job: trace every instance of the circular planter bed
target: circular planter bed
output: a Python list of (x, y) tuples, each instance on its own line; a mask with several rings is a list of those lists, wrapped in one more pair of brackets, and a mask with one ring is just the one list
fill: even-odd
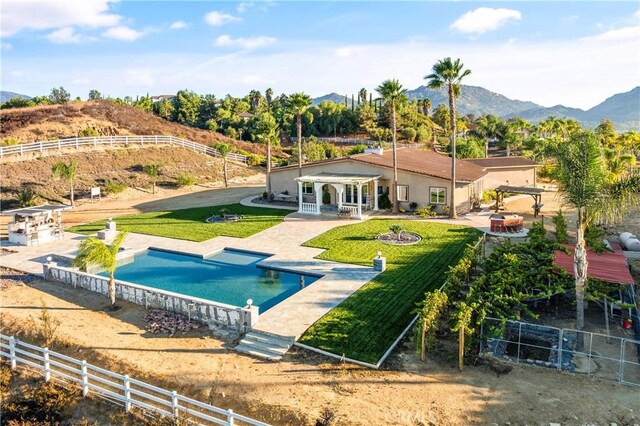
[(225, 217), (220, 217), (219, 215), (215, 215), (210, 217), (205, 220), (208, 223), (221, 223), (236, 222), (241, 220), (243, 216), (237, 215), (225, 215)]
[(377, 236), (377, 239), (383, 243), (391, 245), (410, 245), (415, 244), (421, 241), (422, 237), (414, 232), (403, 231), (398, 234), (391, 232), (384, 233)]

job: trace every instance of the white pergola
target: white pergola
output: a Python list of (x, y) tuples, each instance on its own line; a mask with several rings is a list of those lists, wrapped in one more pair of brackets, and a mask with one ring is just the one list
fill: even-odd
[[(374, 201), (373, 210), (378, 210), (378, 181), (383, 175), (348, 174), (346, 173), (322, 173), (303, 176), (295, 179), (298, 183), (298, 198), (299, 206), (298, 213), (320, 215), (322, 203), (322, 187), (327, 184), (333, 186), (336, 190), (338, 210), (349, 209), (357, 219), (362, 219), (362, 212), (363, 200), (362, 187), (370, 182), (374, 182), (374, 190), (373, 199)], [(343, 203), (343, 196), (346, 185), (354, 185), (357, 189), (357, 203)], [(307, 203), (303, 202), (302, 192), (304, 183), (313, 183), (315, 198), (315, 203)]]

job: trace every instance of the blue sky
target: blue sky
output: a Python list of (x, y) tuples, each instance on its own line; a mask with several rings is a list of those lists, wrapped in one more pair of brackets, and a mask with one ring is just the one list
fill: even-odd
[(302, 91), (318, 97), (329, 92), (354, 93), (362, 86), (372, 90), (385, 78), (399, 78), (406, 88), (421, 86), (435, 61), (446, 56), (459, 57), (472, 72), (465, 84), (482, 86), (512, 98), (530, 100), (546, 106), (560, 104), (587, 109), (615, 93), (627, 91), (640, 84), (640, 6), (638, 1), (566, 2), (478, 2), (254, 1), (250, 2), (198, 1), (24, 0), (2, 0), (2, 89), (32, 95), (49, 94), (51, 87), (62, 85), (75, 96), (85, 98), (92, 87), (112, 96), (174, 93), (183, 87), (204, 93), (243, 95), (252, 89), (264, 90), (271, 86), (276, 93)]

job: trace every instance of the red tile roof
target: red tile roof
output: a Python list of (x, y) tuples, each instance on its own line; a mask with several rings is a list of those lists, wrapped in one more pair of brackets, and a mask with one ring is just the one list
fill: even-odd
[(479, 158), (468, 159), (464, 160), (484, 168), (518, 167), (533, 167), (540, 166), (540, 164), (534, 161), (524, 157), (511, 156), (509, 157), (501, 157)]
[[(450, 180), (451, 176), (451, 158), (447, 156), (439, 154), (433, 151), (426, 151), (410, 148), (399, 148), (397, 151), (397, 161), (399, 170)], [(456, 173), (457, 181), (470, 182), (474, 181), (484, 176), (487, 172), (482, 167), (464, 160), (457, 159), (456, 162)], [(351, 156), (350, 159), (356, 161), (380, 166), (389, 168), (393, 168), (392, 159), (392, 150), (388, 149), (381, 155), (372, 153), (368, 154), (360, 154)]]

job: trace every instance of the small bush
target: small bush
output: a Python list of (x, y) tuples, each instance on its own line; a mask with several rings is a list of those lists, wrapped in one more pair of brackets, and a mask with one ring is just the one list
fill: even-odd
[(329, 192), (328, 191), (324, 191), (326, 192), (323, 192), (322, 199), (323, 204), (330, 204), (331, 202), (331, 196)]
[(416, 202), (412, 202), (409, 204), (409, 208), (412, 210), (416, 210), (418, 207), (418, 203)]
[(497, 196), (495, 191), (493, 190), (487, 190), (483, 192), (481, 201), (484, 202), (495, 201)]
[(89, 127), (87, 127), (84, 129), (79, 131), (78, 133), (78, 137), (94, 137), (99, 136), (99, 135), (98, 131), (93, 128)]
[(262, 194), (261, 198), (264, 200), (267, 200), (269, 197), (269, 193), (266, 191), (265, 190)]
[(106, 180), (104, 184), (103, 190), (105, 194), (118, 194), (123, 192), (127, 187), (126, 185), (120, 182), (113, 180)]
[(275, 199), (275, 195), (272, 191), (268, 196), (269, 202), (273, 202)]
[(379, 196), (378, 204), (380, 209), (387, 209), (391, 208), (392, 204), (388, 193), (387, 191)]
[(17, 138), (13, 137), (6, 137), (8, 138), (4, 138), (1, 144), (1, 146), (5, 147), (8, 146), (13, 146), (19, 144), (19, 140)]
[(358, 144), (350, 148), (346, 151), (346, 155), (351, 155), (360, 154), (364, 153), (367, 146), (364, 144)]
[(40, 315), (35, 318), (29, 316), (28, 320), (44, 340), (44, 347), (50, 347), (55, 342), (57, 330), (61, 323), (59, 319), (55, 318), (50, 314), (47, 305), (41, 297), (40, 301), (41, 305)]
[(556, 241), (559, 243), (568, 243), (568, 236), (566, 220), (563, 214), (561, 209), (556, 216), (552, 218), (552, 222), (554, 223), (556, 231)]
[(187, 187), (195, 185), (197, 182), (196, 178), (192, 175), (186, 172), (183, 172), (177, 177), (176, 182), (179, 187)]
[(2, 424), (43, 424), (58, 424), (63, 421), (70, 418), (73, 410), (77, 404), (79, 396), (79, 391), (77, 388), (58, 386), (52, 383), (39, 382), (37, 385), (25, 387), (23, 392), (12, 395), (3, 402)]
[(416, 209), (415, 210), (415, 214), (422, 218), (434, 217), (437, 215), (434, 211), (432, 206), (423, 206)]
[(601, 253), (608, 249), (603, 240), (605, 233), (603, 229), (597, 226), (591, 225), (585, 229), (584, 238), (587, 244), (593, 251), (597, 253)]
[(264, 160), (265, 161), (263, 157), (257, 154), (248, 154), (247, 157), (247, 165), (250, 166), (258, 166), (262, 164)]
[(402, 232), (403, 228), (402, 229), (402, 225), (398, 224), (393, 224), (389, 226), (389, 229), (393, 234), (398, 235)]
[(34, 206), (38, 204), (38, 195), (30, 188), (24, 188), (19, 190), (16, 196), (16, 200), (21, 207), (29, 207)]
[(228, 214), (229, 213), (228, 209), (224, 208), (220, 209), (218, 214), (221, 219), (224, 219), (224, 216)]
[(402, 138), (410, 142), (412, 142), (415, 140), (417, 133), (416, 129), (412, 128), (406, 128), (401, 131), (401, 134)]

